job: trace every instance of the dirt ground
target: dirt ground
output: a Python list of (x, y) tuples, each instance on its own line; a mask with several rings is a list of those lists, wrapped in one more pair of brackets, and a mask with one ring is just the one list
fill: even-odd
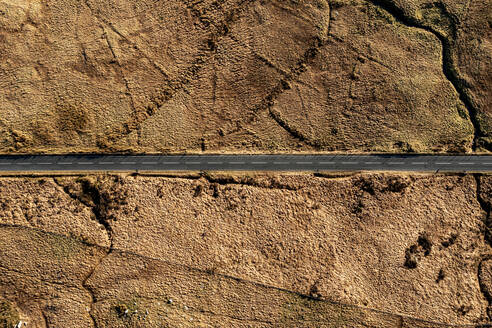
[(0, 0), (0, 152), (182, 152), (277, 152), (310, 151), (465, 152), (491, 149), (491, 8), (487, 0), (468, 1), (454, 0), (309, 0), (298, 1), (220, 0), (70, 1)]
[(406, 175), (389, 174), (317, 175), (299, 173), (268, 175), (196, 174), (177, 176), (111, 175), (33, 178), (0, 177), (0, 326), (19, 321), (27, 322), (27, 327), (101, 327), (444, 327), (450, 324), (483, 324), (492, 320), (492, 177), (477, 175)]

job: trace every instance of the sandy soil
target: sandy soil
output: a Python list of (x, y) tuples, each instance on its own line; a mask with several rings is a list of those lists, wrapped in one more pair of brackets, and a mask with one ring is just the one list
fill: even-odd
[[(492, 315), (492, 276), (491, 223), (492, 179), (488, 175), (422, 175), (358, 174), (347, 176), (296, 174), (274, 175), (196, 175), (185, 176), (97, 176), (41, 178), (2, 177), (0, 183), (0, 324), (9, 319), (28, 321), (28, 327), (60, 327), (68, 322), (74, 327), (443, 327), (447, 324), (476, 324), (490, 322)], [(33, 199), (24, 199), (27, 192)]]
[(490, 149), (491, 121), (490, 7), (487, 0), (471, 1), (445, 0), (438, 2), (427, 0), (329, 0), (279, 1), (232, 0), (104, 1), (87, 0), (83, 1), (54, 0), (48, 3), (31, 0), (1, 0), (0, 8), (0, 152), (106, 152), (125, 151), (148, 152), (231, 152), (354, 151), (425, 152), (444, 151), (463, 152)]

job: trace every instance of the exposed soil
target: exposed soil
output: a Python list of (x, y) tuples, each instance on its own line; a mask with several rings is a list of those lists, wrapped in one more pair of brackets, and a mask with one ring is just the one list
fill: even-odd
[(320, 0), (286, 1), (232, 0), (104, 1), (87, 0), (75, 2), (66, 0), (43, 2), (31, 0), (0, 0), (0, 152), (176, 152), (180, 151), (207, 152), (377, 151), (398, 152), (462, 152), (491, 149), (491, 12), (487, 0), (470, 1), (452, 0)]
[(492, 295), (492, 253), (490, 238), (491, 177), (478, 175), (434, 175), (358, 174), (347, 176), (296, 174), (242, 174), (204, 174), (184, 176), (126, 176), (42, 177), (36, 178), (0, 177), (0, 321), (9, 315), (34, 327), (60, 327), (69, 322), (72, 327), (360, 327), (445, 327), (450, 324), (484, 324), (491, 321)]

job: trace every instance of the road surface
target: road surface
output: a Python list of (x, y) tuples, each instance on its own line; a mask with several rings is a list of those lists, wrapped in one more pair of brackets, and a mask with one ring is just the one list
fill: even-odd
[(465, 172), (492, 172), (492, 156), (462, 155), (458, 156), (412, 155), (389, 155), (382, 155), (157, 155), (52, 155), (0, 155), (0, 171), (7, 172), (14, 172), (85, 171), (212, 171), (217, 170), (232, 171), (378, 171)]

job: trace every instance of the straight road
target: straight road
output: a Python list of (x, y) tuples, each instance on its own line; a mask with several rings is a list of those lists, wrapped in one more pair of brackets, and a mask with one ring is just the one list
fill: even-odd
[(464, 155), (455, 156), (439, 155), (391, 155), (387, 154), (379, 155), (135, 155), (0, 155), (0, 171), (7, 172), (88, 171), (214, 171), (218, 170), (227, 171), (374, 171), (468, 172), (492, 172), (492, 156)]

